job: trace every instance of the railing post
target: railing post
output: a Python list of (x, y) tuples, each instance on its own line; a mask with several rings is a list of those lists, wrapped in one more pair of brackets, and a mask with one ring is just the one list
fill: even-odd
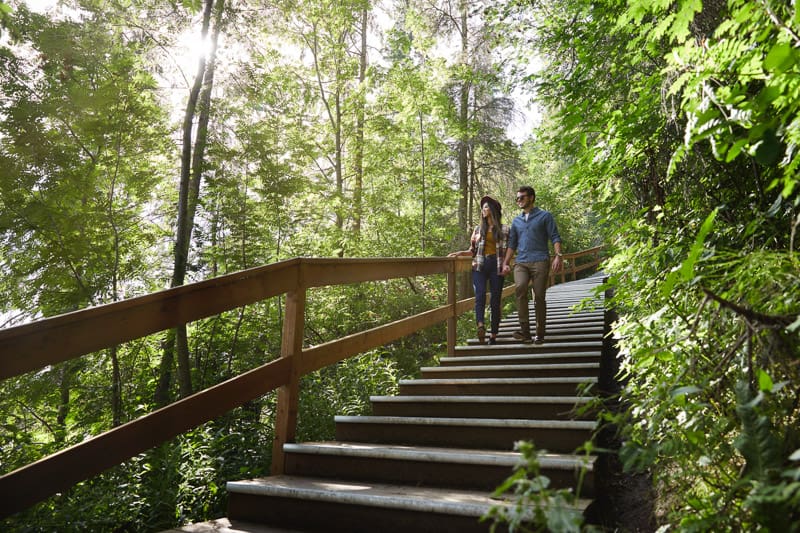
[(284, 474), (285, 462), (283, 445), (288, 442), (295, 442), (299, 391), (299, 359), (302, 353), (302, 346), (304, 330), (304, 316), (306, 301), (306, 288), (300, 287), (296, 291), (288, 292), (286, 296), (285, 316), (281, 342), (281, 358), (287, 357), (292, 359), (289, 381), (278, 389), (277, 406), (275, 421), (275, 435), (273, 443), (271, 474), (276, 475)]
[(447, 321), (447, 353), (450, 357), (455, 356), (455, 349), (457, 334), (456, 328), (457, 326), (457, 320), (456, 303), (457, 299), (456, 290), (456, 260), (452, 260), (452, 270), (447, 275), (447, 283), (448, 289), (447, 296), (448, 305), (451, 306), (451, 314)]

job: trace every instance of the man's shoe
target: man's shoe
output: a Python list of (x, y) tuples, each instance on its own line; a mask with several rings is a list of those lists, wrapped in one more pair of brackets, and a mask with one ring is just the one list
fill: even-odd
[(481, 345), (485, 344), (485, 335), (486, 333), (485, 326), (479, 326), (477, 329), (477, 335), (478, 341)]
[(534, 344), (539, 345), (544, 344), (544, 337), (541, 337), (537, 336), (533, 341)]
[(491, 345), (496, 345), (497, 343), (497, 342), (496, 338), (492, 337), (490, 337), (488, 341), (488, 344)]
[(521, 341), (524, 343), (530, 343), (532, 340), (530, 335), (526, 335), (521, 331), (515, 331), (512, 335), (514, 339)]

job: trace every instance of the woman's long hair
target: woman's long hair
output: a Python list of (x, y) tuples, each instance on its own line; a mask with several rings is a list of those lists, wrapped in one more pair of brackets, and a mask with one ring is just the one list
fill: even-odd
[[(490, 202), (486, 202), (489, 206), (490, 213), (493, 223), (493, 234), (495, 242), (499, 242), (499, 237), (501, 233), (501, 211), (498, 203), (489, 201)], [(488, 229), (488, 217), (481, 216), (481, 227), (480, 229), (481, 235), (485, 237)], [(481, 207), (481, 214), (482, 212), (482, 205)]]

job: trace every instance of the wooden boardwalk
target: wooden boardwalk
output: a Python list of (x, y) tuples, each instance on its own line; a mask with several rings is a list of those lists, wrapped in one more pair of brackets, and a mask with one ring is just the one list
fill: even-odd
[(173, 530), (185, 532), (211, 531), (250, 532), (307, 531), (396, 532), (488, 531), (491, 523), (478, 521), (493, 505), (503, 504), (489, 495), (510, 474), (520, 455), (513, 450), (516, 440), (529, 440), (548, 453), (541, 460), (542, 474), (550, 478), (554, 488), (575, 487), (579, 470), (586, 468), (579, 509), (586, 508), (595, 496), (594, 461), (576, 453), (577, 448), (595, 435), (597, 423), (590, 414), (575, 412), (596, 394), (606, 328), (602, 293), (594, 301), (594, 307), (575, 312), (574, 307), (592, 296), (603, 278), (598, 276), (552, 286), (548, 291), (548, 325), (545, 345), (521, 344), (510, 336), (517, 326), (515, 313), (502, 321), (498, 345), (479, 345), (476, 339), (456, 348), (455, 356), (441, 358), (439, 366), (423, 368), (419, 379), (401, 381), (398, 396), (373, 396), (371, 416), (336, 416), (336, 441), (285, 444), (285, 475), (232, 481), (227, 484), (229, 499), (227, 518)]

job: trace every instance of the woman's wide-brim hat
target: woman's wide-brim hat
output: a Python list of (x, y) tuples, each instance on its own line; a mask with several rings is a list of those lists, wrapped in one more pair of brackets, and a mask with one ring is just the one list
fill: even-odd
[(489, 203), (495, 207), (498, 213), (501, 213), (502, 210), (501, 205), (497, 200), (487, 195), (481, 198), (479, 205), (480, 206), (482, 207), (485, 203)]

